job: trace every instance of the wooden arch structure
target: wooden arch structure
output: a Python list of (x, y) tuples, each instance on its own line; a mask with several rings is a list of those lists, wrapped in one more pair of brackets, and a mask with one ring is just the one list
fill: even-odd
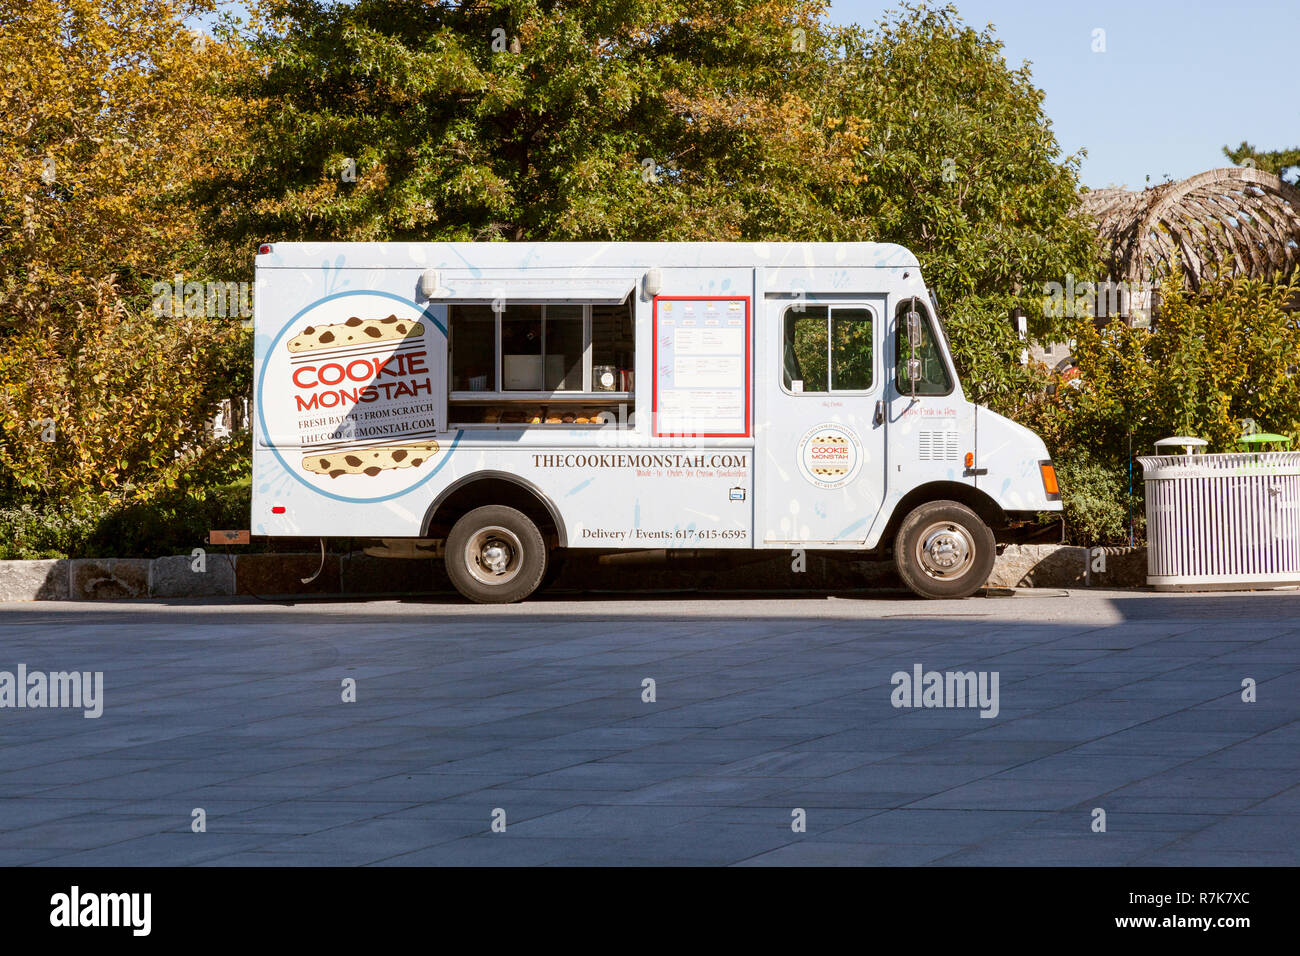
[(1160, 185), (1139, 192), (1112, 188), (1091, 191), (1081, 194), (1082, 208), (1096, 219), (1110, 278), (1139, 291), (1168, 274), (1177, 258), (1192, 288), (1199, 288), (1204, 280), (1223, 275), (1273, 276), (1288, 273), (1300, 265), (1300, 190), (1284, 181), (1277, 175), (1244, 166), (1210, 170), (1180, 181)]

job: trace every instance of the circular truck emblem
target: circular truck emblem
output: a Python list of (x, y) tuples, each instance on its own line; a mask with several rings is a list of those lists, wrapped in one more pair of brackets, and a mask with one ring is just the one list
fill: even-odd
[(800, 471), (807, 480), (820, 487), (830, 489), (841, 487), (854, 479), (860, 469), (863, 458), (861, 444), (856, 434), (844, 426), (832, 423), (822, 423), (808, 430), (800, 440), (797, 455)]
[(328, 295), (296, 314), (267, 345), (255, 392), (261, 436), (287, 476), (325, 496), (348, 502), (377, 501), (398, 496), (429, 479), (449, 454), (435, 436), (441, 429), (434, 417), (434, 396), (445, 394), (444, 368), (433, 359), (445, 345), (443, 325), (413, 302), (389, 293), (359, 290)]

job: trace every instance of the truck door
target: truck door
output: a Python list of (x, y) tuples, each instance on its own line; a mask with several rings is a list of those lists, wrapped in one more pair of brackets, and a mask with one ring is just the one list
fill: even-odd
[[(969, 469), (964, 462), (966, 453), (975, 451), (975, 406), (965, 401), (952, 368), (941, 330), (928, 303), (918, 296), (893, 300), (892, 349), (893, 374), (888, 396), (889, 468), (887, 479), (891, 503), (911, 489), (928, 482), (947, 481), (975, 486), (982, 462)], [(919, 321), (919, 335), (915, 345), (909, 340), (907, 315), (915, 311)]]
[(758, 395), (755, 520), (759, 545), (851, 546), (863, 543), (884, 499), (885, 416), (877, 414), (877, 405), (884, 397), (885, 380), (882, 344), (886, 315), (884, 297), (767, 297), (757, 375)]

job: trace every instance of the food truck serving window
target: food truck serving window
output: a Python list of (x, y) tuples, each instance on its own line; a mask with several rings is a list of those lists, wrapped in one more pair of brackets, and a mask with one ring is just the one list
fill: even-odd
[(455, 304), (448, 305), (450, 350), (449, 411), (453, 425), (575, 425), (628, 424), (632, 421), (634, 386), (634, 337), (630, 300), (615, 304), (545, 303), (507, 303), (503, 305)]
[(834, 391), (870, 391), (874, 386), (874, 311), (862, 305), (832, 306), (805, 306), (788, 307), (784, 316), (783, 379), (786, 390), (795, 393), (826, 393)]

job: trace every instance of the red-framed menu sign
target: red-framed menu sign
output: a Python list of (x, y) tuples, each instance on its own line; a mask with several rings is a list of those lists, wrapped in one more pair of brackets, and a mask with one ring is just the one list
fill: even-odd
[(653, 321), (652, 432), (653, 436), (749, 437), (751, 398), (750, 363), (751, 331), (749, 296), (660, 296), (653, 299)]

